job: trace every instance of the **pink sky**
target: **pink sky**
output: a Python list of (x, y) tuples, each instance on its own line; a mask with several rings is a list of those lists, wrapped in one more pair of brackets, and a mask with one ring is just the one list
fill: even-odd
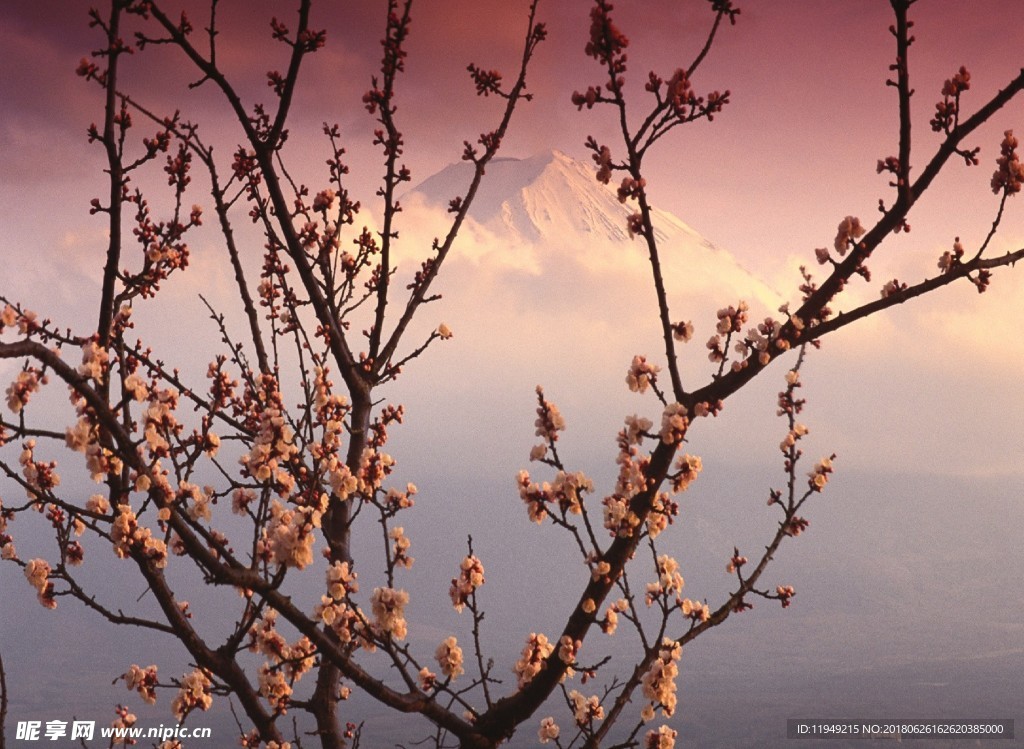
[[(668, 137), (648, 158), (648, 181), (655, 204), (675, 213), (791, 297), (797, 284), (796, 263), (813, 261), (812, 248), (830, 245), (839, 219), (850, 213), (872, 221), (879, 197), (891, 198), (886, 179), (874, 173), (876, 160), (896, 152), (895, 90), (884, 85), (895, 44), (887, 30), (891, 13), (885, 1), (742, 3), (737, 26), (726, 27), (694, 83), (699, 92), (730, 88), (733, 101), (714, 123), (696, 123)], [(95, 268), (104, 222), (87, 214), (88, 200), (103, 190), (101, 148), (85, 145), (85, 127), (102, 116), (99, 92), (73, 76), (77, 63), (97, 42), (97, 33), (86, 26), (86, 3), (66, 3), (57, 14), (52, 5), (22, 1), (4, 5), (0, 27), (0, 102), (0, 219), (3, 254), (27, 261), (7, 285), (31, 302), (51, 292), (57, 267)], [(519, 53), (526, 1), (421, 0), (415, 7), (407, 74), (400, 83), (399, 114), (415, 184), (459, 157), (462, 142), (493, 126), (497, 103), (475, 97), (464, 66), (470, 61), (511, 74)], [(349, 146), (357, 197), (370, 204), (379, 174), (379, 154), (366, 144), (375, 123), (359, 102), (379, 59), (383, 1), (363, 1), (319, 4), (313, 22), (328, 28), (328, 46), (312, 58), (292, 118), (292, 166), (301, 176), (316, 185), (325, 154), (321, 121), (339, 121)], [(927, 126), (944, 79), (965, 63), (974, 75), (964, 106), (971, 111), (1019, 71), (1024, 40), (1021, 5), (1013, 0), (928, 0), (911, 9), (918, 41), (911, 49), (916, 139), (912, 166), (921, 166), (939, 141)], [(966, 286), (948, 291), (933, 306), (919, 305), (892, 315), (845, 344), (854, 356), (878, 346), (913, 358), (917, 367), (950, 367), (951, 358), (933, 356), (935, 330), (981, 367), (985, 377), (1017, 376), (1024, 354), (1014, 334), (1024, 317), (1017, 282), (1006, 273), (983, 299)], [(575, 111), (569, 95), (600, 80), (600, 72), (584, 52), (589, 2), (542, 0), (540, 14), (551, 29), (529, 78), (536, 99), (519, 110), (503, 155), (523, 157), (552, 147), (586, 159), (582, 143), (589, 132), (616, 148), (610, 111)], [(1024, 130), (1024, 103), (1018, 100), (997, 115), (971, 142), (982, 147), (981, 166), (971, 169), (953, 163), (911, 216), (913, 231), (873, 258), (875, 283), (852, 288), (867, 299), (895, 272), (908, 282), (934, 274), (936, 257), (960, 234), (970, 248), (984, 237), (997, 203), (988, 186), (1003, 129)], [(649, 68), (666, 74), (689, 61), (704, 39), (710, 16), (706, 2), (620, 2), (614, 17), (631, 39), (629, 84), (636, 113), (644, 102), (641, 82)], [(179, 106), (225, 154), (238, 142), (238, 132), (209, 85), (191, 93), (183, 87), (193, 77), (174, 50), (160, 47), (126, 60), (125, 86), (159, 110)], [(271, 67), (283, 67), (283, 47), (270, 41), (268, 16), (294, 17), (283, 3), (222, 1), (219, 59), (249, 102), (271, 100), (263, 76)], [(999, 247), (1009, 249), (1024, 241), (1024, 207), (1011, 203)], [(193, 13), (197, 28), (206, 23), (203, 12)]]
[[(883, 84), (893, 52), (888, 4), (858, 1), (743, 3), (738, 25), (725, 29), (695, 83), (699, 91), (730, 88), (734, 101), (713, 125), (698, 123), (668, 141), (650, 157), (648, 166), (654, 199), (733, 252), (773, 265), (792, 252), (808, 253), (828, 240), (839, 218), (851, 212), (870, 218), (878, 198), (887, 195), (884, 179), (874, 174), (875, 160), (895, 152), (895, 94)], [(57, 15), (48, 3), (6, 3), (0, 41), (3, 68), (0, 170), (8, 187), (21, 190), (92, 179), (100, 152), (84, 146), (84, 126), (100, 116), (98, 93), (72, 75), (77, 62), (96, 42), (96, 33), (86, 27), (86, 3), (66, 3)], [(518, 55), (526, 3), (435, 0), (415, 7), (408, 72), (401, 84), (399, 118), (408, 135), (407, 157), (417, 182), (458, 158), (462, 139), (473, 139), (495, 117), (494, 103), (476, 101), (464, 69), (469, 60), (510, 73)], [(926, 126), (943, 80), (965, 63), (974, 75), (968, 108), (992, 94), (1020, 68), (1012, 53), (1024, 45), (1021, 7), (1012, 0), (988, 0), (976, 3), (930, 0), (911, 9), (919, 41), (912, 49), (918, 165), (938, 141)], [(358, 103), (379, 56), (382, 1), (364, 0), (316, 8), (314, 22), (330, 29), (327, 49), (309, 60), (310, 73), (299, 93), (292, 133), (315, 167), (321, 163), (320, 121), (339, 121), (350, 141), (353, 165), (375, 180), (377, 155), (361, 145), (374, 125)], [(525, 156), (553, 147), (580, 157), (586, 133), (613, 143), (609, 112), (576, 112), (568, 99), (573, 90), (597, 81), (600, 71), (581, 53), (586, 34), (588, 2), (542, 3), (541, 14), (552, 30), (529, 79), (537, 99), (519, 113), (505, 155)], [(632, 40), (631, 88), (637, 91), (648, 68), (667, 73), (690, 60), (709, 24), (706, 4), (659, 1), (620, 4), (615, 17)], [(987, 222), (992, 202), (984, 190), (1002, 131), (1021, 121), (1024, 105), (1016, 102), (977, 139), (984, 163), (972, 172), (960, 168), (935, 191), (940, 200), (918, 209), (916, 242), (932, 248)], [(282, 63), (283, 47), (270, 41), (267, 20), (274, 12), (290, 20), (281, 2), (222, 3), (220, 60), (251, 102), (268, 99), (263, 72)], [(208, 136), (233, 145), (238, 135), (210, 114), (223, 112), (213, 91), (182, 92), (188, 76), (173, 50), (158, 49), (128, 61), (125, 85), (158, 108), (181, 106), (186, 115), (205, 123)], [(978, 212), (979, 222), (952, 226), (929, 217), (948, 216), (952, 205)], [(70, 206), (80, 220), (86, 202)], [(192, 16), (199, 27), (206, 16), (197, 9)]]

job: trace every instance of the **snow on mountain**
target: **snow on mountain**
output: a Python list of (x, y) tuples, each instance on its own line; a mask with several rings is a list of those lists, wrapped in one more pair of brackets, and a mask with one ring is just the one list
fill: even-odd
[[(480, 259), (485, 254), (491, 263), (528, 269), (534, 275), (571, 272), (650, 274), (645, 243), (628, 235), (627, 217), (635, 210), (635, 204), (620, 204), (614, 188), (598, 183), (592, 166), (557, 151), (547, 151), (526, 159), (502, 158), (492, 161), (470, 210), (467, 230), (469, 248), (455, 251)], [(673, 214), (654, 207), (653, 220), (665, 276), (671, 292), (702, 296), (714, 294), (720, 306), (735, 302), (738, 295), (773, 311), (783, 301), (776, 292), (739, 264), (731, 254), (717, 247)], [(406, 194), (404, 201), (444, 210), (451, 199), (464, 194), (472, 175), (472, 164), (463, 162), (447, 167)]]

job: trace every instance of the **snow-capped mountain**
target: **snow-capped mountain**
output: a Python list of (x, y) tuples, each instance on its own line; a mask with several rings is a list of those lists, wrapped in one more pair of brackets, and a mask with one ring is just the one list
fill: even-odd
[[(635, 204), (620, 204), (614, 188), (597, 182), (592, 164), (581, 162), (555, 150), (523, 159), (503, 158), (492, 160), (469, 213), (469, 234), (476, 238), (475, 245), (486, 245), (488, 258), (499, 262), (513, 255), (520, 267), (529, 266), (533, 273), (566, 272), (568, 262), (595, 272), (648, 272), (646, 245), (628, 234), (627, 218), (635, 209)], [(732, 255), (714, 245), (673, 214), (654, 207), (653, 220), (666, 280), (673, 291), (691, 295), (714, 292), (719, 304), (735, 303), (738, 294), (773, 311), (782, 300), (776, 292), (740, 265)], [(409, 192), (403, 199), (446, 210), (451, 199), (464, 194), (472, 175), (472, 166), (464, 161), (445, 168)]]

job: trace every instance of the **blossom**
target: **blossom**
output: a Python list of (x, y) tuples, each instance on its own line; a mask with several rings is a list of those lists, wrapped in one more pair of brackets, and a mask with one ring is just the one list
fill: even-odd
[(681, 656), (682, 648), (680, 644), (668, 638), (664, 638), (658, 656), (651, 664), (642, 679), (643, 694), (652, 702), (647, 706), (650, 710), (649, 715), (653, 718), (653, 708), (660, 704), (664, 717), (671, 717), (675, 710), (677, 702), (675, 677), (679, 674), (677, 663)]
[(371, 598), (371, 605), (375, 627), (383, 633), (397, 640), (405, 639), (407, 632), (407, 623), (404, 616), (404, 607), (408, 604), (409, 595), (406, 591), (385, 587), (374, 588)]
[(537, 418), (535, 422), (535, 434), (547, 441), (552, 442), (557, 441), (559, 432), (564, 431), (566, 426), (565, 420), (555, 404), (544, 399), (542, 387), (538, 386), (536, 390), (540, 402), (537, 410)]
[(7, 303), (0, 314), (0, 331), (1, 333), (4, 327), (14, 327), (18, 319), (18, 312), (9, 304)]
[(644, 749), (674, 749), (677, 732), (666, 725), (661, 725), (657, 731), (653, 730), (649, 731), (645, 736), (643, 745)]
[(135, 553), (140, 554), (151, 562), (155, 568), (161, 569), (167, 566), (167, 548), (165, 543), (162, 539), (154, 537), (149, 529), (139, 524), (135, 514), (128, 505), (118, 505), (118, 515), (113, 524), (111, 532), (111, 537), (115, 553), (119, 558), (125, 558)]
[(86, 509), (97, 514), (105, 514), (110, 511), (110, 506), (109, 502), (105, 496), (98, 494), (94, 494), (86, 501)]
[(625, 418), (625, 428), (623, 433), (628, 445), (639, 445), (644, 434), (649, 432), (653, 425), (649, 419), (633, 415)]
[(554, 651), (554, 646), (544, 634), (531, 633), (522, 651), (521, 656), (513, 668), (513, 672), (517, 675), (519, 688), (525, 687), (540, 671), (546, 667), (546, 659)]
[(791, 599), (795, 594), (795, 590), (793, 586), (786, 585), (788, 586), (779, 585), (776, 589), (776, 594), (780, 601), (783, 608), (788, 608), (791, 604)]
[(82, 346), (82, 363), (78, 368), (78, 373), (84, 377), (92, 379), (98, 383), (103, 383), (109, 364), (109, 358), (106, 349), (98, 345), (96, 341), (91, 340)]
[(939, 258), (938, 267), (943, 273), (949, 273), (956, 265), (960, 263), (965, 251), (959, 237), (956, 237), (954, 243), (952, 252), (947, 251)]
[[(577, 653), (582, 645), (581, 640), (574, 640), (567, 635), (563, 635), (559, 640), (558, 655), (559, 659), (569, 667), (575, 662)], [(590, 599), (586, 599), (591, 603), (590, 614), (594, 609), (594, 602)]]
[(672, 488), (674, 492), (681, 492), (686, 491), (691, 483), (696, 479), (703, 469), (701, 457), (684, 454), (679, 459), (676, 464), (677, 472), (672, 478)]
[(667, 406), (663, 412), (661, 429), (660, 434), (662, 442), (666, 444), (676, 444), (682, 441), (686, 433), (689, 423), (686, 407), (678, 403), (672, 403)]
[(828, 480), (828, 475), (833, 472), (832, 460), (836, 457), (834, 456), (822, 458), (808, 474), (809, 480), (809, 488), (813, 491), (819, 492), (823, 490)]
[(555, 722), (553, 718), (549, 716), (544, 718), (541, 722), (538, 732), (538, 737), (539, 743), (544, 744), (548, 743), (552, 740), (558, 738), (560, 731), (559, 727)]
[(121, 678), (125, 681), (126, 689), (137, 691), (145, 703), (152, 705), (156, 703), (157, 665), (150, 665), (144, 669), (133, 663), (126, 673)]
[(852, 242), (864, 235), (865, 231), (858, 218), (853, 216), (846, 216), (839, 224), (836, 237), (834, 241), (834, 248), (841, 256), (844, 255)]
[(38, 599), (41, 605), (50, 609), (56, 608), (56, 601), (54, 597), (54, 587), (49, 578), (52, 570), (49, 564), (44, 559), (31, 559), (24, 568), (24, 574), (29, 583), (36, 589)]
[(408, 537), (404, 535), (404, 528), (400, 526), (396, 526), (389, 531), (389, 537), (393, 542), (393, 558), (395, 566), (401, 566), (407, 569), (411, 568), (415, 558), (410, 557), (407, 553), (411, 543)]
[(302, 569), (312, 563), (313, 559), (312, 547), (314, 542), (314, 530), (319, 527), (322, 513), (318, 508), (304, 507), (287, 508), (275, 499), (270, 508), (270, 517), (261, 539), (261, 550), (280, 565)]
[(446, 340), (453, 338), (453, 333), (449, 326), (445, 323), (441, 323), (437, 330), (437, 334), (441, 339)]
[(7, 406), (13, 413), (19, 414), (30, 399), (32, 394), (38, 390), (40, 385), (44, 380), (39, 375), (37, 370), (30, 368), (18, 373), (17, 377), (6, 390)]
[(455, 610), (460, 613), (474, 592), (485, 582), (483, 565), (480, 559), (473, 555), (467, 555), (460, 563), (459, 577), (452, 579), (449, 594)]
[(688, 342), (692, 339), (694, 332), (694, 327), (691, 321), (675, 323), (672, 327), (673, 337), (676, 341), (684, 342)]
[(590, 724), (595, 720), (600, 720), (604, 718), (604, 710), (597, 695), (585, 697), (577, 690), (572, 690), (568, 697), (574, 713), (574, 718), (577, 724), (582, 727)]
[(657, 560), (658, 581), (647, 584), (645, 601), (649, 607), (659, 596), (666, 596), (679, 593), (685, 585), (684, 580), (679, 571), (678, 562), (672, 557), (668, 555), (660, 555)]
[(680, 604), (683, 615), (697, 622), (707, 622), (710, 618), (710, 610), (707, 604), (696, 602), (689, 599), (683, 599)]
[(285, 713), (292, 694), (292, 687), (281, 670), (276, 668), (272, 668), (269, 664), (262, 664), (258, 671), (259, 692), (274, 708), (279, 715)]
[(327, 569), (326, 576), (328, 594), (335, 600), (341, 600), (350, 594), (358, 592), (359, 586), (356, 580), (357, 576), (355, 572), (351, 571), (348, 562), (335, 562)]
[(438, 647), (435, 652), (435, 657), (440, 667), (443, 674), (450, 679), (455, 679), (464, 672), (463, 663), (463, 652), (454, 636), (450, 636), (443, 641)]
[(203, 669), (196, 669), (181, 679), (179, 691), (172, 703), (172, 711), (179, 723), (196, 708), (206, 711), (212, 704), (212, 683), (209, 677), (209, 673)]
[(649, 364), (644, 356), (638, 355), (634, 356), (626, 377), (626, 382), (631, 392), (644, 393), (652, 385), (656, 383), (657, 375), (661, 368), (656, 365)]
[(431, 691), (436, 685), (437, 676), (426, 667), (422, 667), (418, 673), (420, 688), (424, 691)]
[(1020, 192), (1024, 179), (1024, 165), (1020, 162), (1017, 152), (1018, 141), (1010, 129), (1004, 132), (1004, 138), (1001, 144), (1001, 154), (997, 161), (997, 168), (991, 180), (991, 186), (994, 193), (1005, 192), (1006, 196)]

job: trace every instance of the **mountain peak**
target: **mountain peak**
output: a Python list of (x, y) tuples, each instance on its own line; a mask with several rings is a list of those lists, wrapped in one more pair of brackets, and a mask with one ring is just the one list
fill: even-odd
[[(619, 202), (614, 189), (596, 181), (593, 167), (556, 150), (548, 150), (527, 158), (496, 158), (487, 166), (487, 174), (474, 200), (469, 216), (479, 224), (514, 239), (532, 243), (564, 239), (566, 233), (590, 239), (605, 239), (617, 242), (628, 240), (627, 219), (634, 209)], [(472, 165), (465, 161), (450, 166), (426, 180), (412, 191), (429, 203), (445, 206), (465, 189), (472, 175)], [(667, 212), (654, 210), (655, 233), (661, 241), (681, 233), (697, 236), (691, 228)]]
[[(512, 264), (530, 268), (532, 273), (573, 273), (585, 267), (590, 272), (622, 273), (627, 266), (647, 278), (649, 271), (645, 242), (629, 236), (626, 219), (636, 210), (635, 204), (620, 203), (614, 187), (597, 182), (594, 166), (552, 149), (527, 158), (496, 158), (490, 164), (469, 212), (469, 232), (485, 239), (474, 244)], [(666, 279), (673, 279), (680, 290), (707, 295), (727, 292), (730, 298), (759, 299), (771, 310), (781, 302), (778, 294), (741, 266), (731, 254), (715, 246), (673, 214), (654, 207), (651, 217), (661, 251), (662, 270)], [(465, 161), (448, 166), (406, 194), (431, 209), (446, 210), (451, 199), (463, 195), (472, 177), (473, 165)]]

